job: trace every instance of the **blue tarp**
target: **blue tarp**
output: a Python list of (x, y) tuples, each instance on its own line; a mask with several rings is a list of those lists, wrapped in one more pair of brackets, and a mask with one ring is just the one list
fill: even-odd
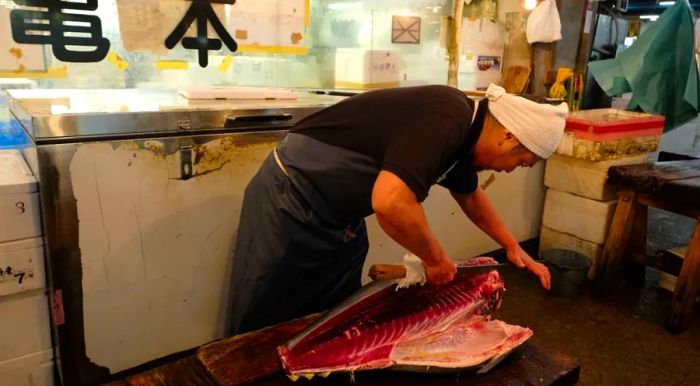
[(15, 121), (10, 121), (0, 120), (0, 149), (19, 148), (24, 147), (30, 144), (30, 140), (20, 125)]

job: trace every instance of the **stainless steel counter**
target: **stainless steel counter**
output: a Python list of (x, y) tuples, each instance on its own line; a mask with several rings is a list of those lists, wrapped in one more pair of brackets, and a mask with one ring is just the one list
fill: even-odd
[(322, 107), (331, 105), (344, 98), (299, 91), (299, 100), (189, 100), (177, 94), (176, 90), (142, 90), (126, 89), (104, 90), (33, 90), (10, 90), (8, 103), (15, 116), (38, 142), (64, 140), (76, 137), (115, 136), (178, 133), (184, 131), (216, 130), (242, 128), (246, 129), (293, 124), (301, 117)]

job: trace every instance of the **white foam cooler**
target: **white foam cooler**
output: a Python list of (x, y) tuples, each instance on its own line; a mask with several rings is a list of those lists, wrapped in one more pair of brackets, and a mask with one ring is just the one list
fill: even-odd
[(547, 160), (545, 175), (545, 185), (550, 188), (599, 201), (607, 201), (616, 199), (614, 186), (607, 184), (609, 167), (615, 166), (647, 163), (647, 154), (637, 156), (605, 161), (593, 162), (555, 154)]
[(42, 234), (39, 213), (39, 204), (38, 183), (19, 151), (15, 150), (1, 150), (0, 155), (0, 243), (37, 237)]
[(339, 48), (336, 50), (335, 65), (335, 87), (340, 88), (363, 89), (398, 87), (400, 83), (403, 70), (403, 60), (400, 52), (391, 50), (368, 50), (357, 48)]
[(581, 239), (598, 244), (604, 244), (609, 225), (613, 216), (617, 201), (597, 201), (552, 189), (548, 189), (545, 200), (543, 219), (543, 226), (560, 232), (569, 234)]

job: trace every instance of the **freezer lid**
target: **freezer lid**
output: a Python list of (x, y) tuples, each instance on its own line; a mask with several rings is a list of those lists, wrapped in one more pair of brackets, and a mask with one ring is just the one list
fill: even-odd
[(345, 99), (339, 96), (319, 95), (299, 89), (297, 99), (262, 99), (210, 100), (188, 99), (178, 94), (177, 90), (104, 89), (100, 90), (57, 90), (33, 89), (29, 90), (12, 90), (8, 92), (9, 97), (8, 104), (13, 115), (37, 142), (60, 139), (77, 142), (84, 138), (96, 138), (116, 136), (191, 133), (221, 130), (250, 130), (280, 127), (289, 127), (310, 114)]
[(298, 92), (292, 90), (280, 88), (256, 87), (232, 86), (186, 86), (178, 89), (178, 94), (190, 100), (196, 99), (203, 100), (221, 99), (230, 100), (243, 100), (247, 99), (262, 100), (297, 100), (299, 96)]
[(37, 181), (32, 173), (20, 152), (17, 150), (0, 150), (0, 196), (7, 194), (27, 193), (38, 192), (38, 187)]

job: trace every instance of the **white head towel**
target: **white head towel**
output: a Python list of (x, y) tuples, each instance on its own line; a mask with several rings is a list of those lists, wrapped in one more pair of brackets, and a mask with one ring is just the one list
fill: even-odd
[(511, 94), (507, 94), (504, 88), (491, 84), (488, 88), (486, 94), (489, 101), (489, 110), (496, 119), (519, 140), (521, 144), (541, 158), (546, 159), (553, 154), (561, 142), (565, 125), (565, 119), (568, 112), (568, 107), (566, 102), (556, 106), (543, 103), (539, 103)]

